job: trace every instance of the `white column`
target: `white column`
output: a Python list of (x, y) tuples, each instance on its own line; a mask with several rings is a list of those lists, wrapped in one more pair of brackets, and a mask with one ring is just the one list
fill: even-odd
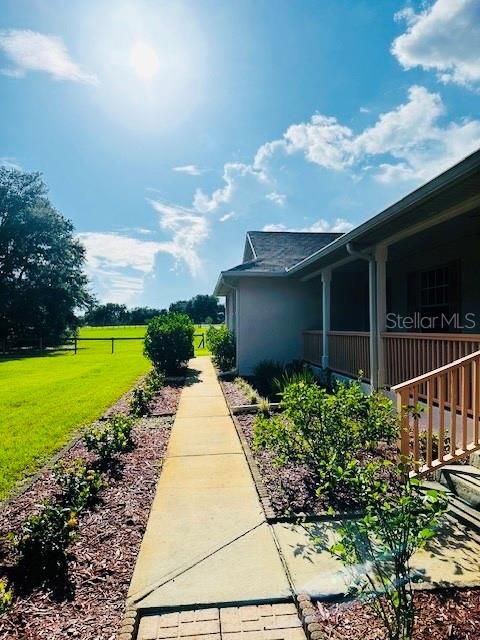
[(386, 385), (386, 363), (384, 346), (384, 342), (381, 335), (386, 331), (386, 317), (387, 313), (386, 294), (386, 264), (388, 256), (388, 247), (384, 245), (378, 245), (375, 250), (376, 268), (377, 273), (376, 282), (377, 289), (376, 294), (377, 301), (376, 308), (377, 320), (376, 324), (377, 336), (378, 379), (378, 385), (380, 389)]
[(322, 337), (323, 341), (322, 358), (322, 367), (327, 368), (329, 364), (328, 343), (328, 333), (330, 330), (330, 324), (331, 308), (330, 304), (331, 298), (331, 269), (322, 270), (322, 314), (323, 318), (322, 325)]

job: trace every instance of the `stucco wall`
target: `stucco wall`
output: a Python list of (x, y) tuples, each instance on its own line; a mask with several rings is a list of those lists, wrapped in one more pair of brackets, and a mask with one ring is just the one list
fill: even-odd
[(316, 280), (314, 284), (280, 278), (256, 278), (245, 278), (239, 282), (238, 315), (237, 339), (238, 343), (238, 362), (239, 372), (244, 375), (251, 374), (256, 363), (265, 359), (273, 359), (285, 362), (302, 358), (303, 346), (302, 331), (309, 329), (317, 329), (321, 327), (321, 283)]

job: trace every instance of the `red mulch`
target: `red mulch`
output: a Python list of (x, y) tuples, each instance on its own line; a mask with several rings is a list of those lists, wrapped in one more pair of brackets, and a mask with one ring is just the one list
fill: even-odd
[(232, 407), (241, 406), (250, 404), (250, 402), (246, 395), (240, 390), (234, 382), (228, 381), (221, 381), (222, 386), (229, 405)]
[[(78, 539), (70, 546), (69, 571), (73, 594), (70, 599), (55, 600), (52, 594), (39, 589), (23, 597), (18, 597), (9, 611), (0, 616), (0, 639), (53, 640), (72, 638), (95, 640), (113, 640), (122, 616), (127, 592), (141, 540), (143, 535), (170, 432), (172, 418), (151, 418), (140, 420), (134, 428), (135, 449), (122, 455), (118, 475), (108, 478), (108, 487), (102, 492), (100, 503), (92, 510), (81, 515)], [(23, 494), (6, 504), (0, 512), (0, 536), (19, 527), (25, 516), (35, 511), (39, 502), (55, 493), (55, 486), (48, 471)], [(14, 561), (11, 550), (4, 548), (1, 554), (0, 575), (8, 575)], [(90, 457), (79, 441), (64, 458)]]
[[(450, 589), (439, 592), (420, 591), (415, 594), (416, 614), (416, 622), (414, 636), (414, 640), (477, 640), (480, 636), (480, 588), (475, 589)], [(385, 633), (381, 623), (368, 606), (357, 603), (328, 604), (319, 604), (319, 620), (327, 637), (333, 640), (384, 640)]]
[[(151, 416), (164, 416), (173, 415), (176, 413), (183, 384), (182, 382), (170, 382), (165, 385), (154, 397), (151, 403)], [(117, 414), (126, 415), (130, 415), (130, 400), (132, 396), (132, 389), (125, 394), (110, 408), (106, 411), (103, 417), (108, 418)], [(140, 386), (144, 378), (142, 378), (136, 386)]]

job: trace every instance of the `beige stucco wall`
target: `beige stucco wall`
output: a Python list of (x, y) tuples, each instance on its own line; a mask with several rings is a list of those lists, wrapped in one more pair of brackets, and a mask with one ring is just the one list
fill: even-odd
[(321, 283), (317, 280), (312, 284), (284, 278), (267, 278), (254, 277), (239, 279), (238, 290), (238, 307), (237, 311), (238, 325), (236, 329), (239, 374), (247, 375), (252, 373), (255, 364), (264, 359), (272, 359), (285, 362), (302, 358), (303, 344), (302, 331), (309, 329), (317, 329), (321, 327)]

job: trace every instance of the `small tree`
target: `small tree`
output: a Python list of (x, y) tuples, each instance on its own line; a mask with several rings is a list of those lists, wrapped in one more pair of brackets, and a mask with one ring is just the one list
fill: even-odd
[(446, 510), (446, 498), (436, 490), (419, 491), (419, 480), (409, 478), (407, 465), (392, 466), (388, 478), (380, 479), (378, 471), (379, 463), (371, 463), (365, 470), (357, 475), (357, 490), (362, 497), (364, 514), (359, 520), (346, 520), (339, 531), (340, 540), (330, 548), (330, 552), (353, 570), (350, 592), (369, 605), (384, 624), (389, 640), (411, 640), (414, 628), (414, 616), (413, 583), (421, 581), (422, 575), (412, 570), (410, 561), (414, 553), (425, 545), (435, 534), (440, 518)]
[(144, 346), (144, 353), (152, 362), (155, 368), (166, 373), (174, 373), (187, 363), (190, 358), (194, 356), (194, 348), (193, 343), (195, 328), (187, 314), (171, 312), (154, 318), (148, 323)]

